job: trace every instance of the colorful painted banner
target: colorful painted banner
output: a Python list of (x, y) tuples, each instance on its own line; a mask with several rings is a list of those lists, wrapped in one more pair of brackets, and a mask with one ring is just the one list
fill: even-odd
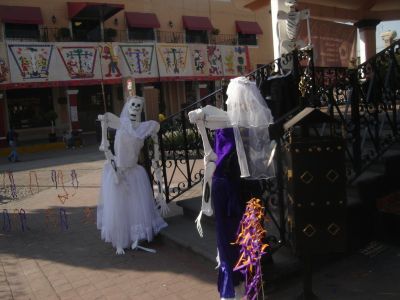
[[(49, 70), (53, 49), (53, 44), (14, 44), (12, 45), (8, 45), (8, 52), (11, 71), (11, 80), (17, 82), (26, 80), (45, 81), (49, 79)], [(13, 63), (11, 63), (11, 56), (13, 59)]]
[(247, 74), (249, 72), (250, 68), (247, 57), (248, 57), (248, 52), (246, 46), (220, 46), (223, 60), (223, 66), (224, 76), (239, 76)]
[(237, 76), (244, 75), (250, 73), (250, 66), (248, 48), (245, 46), (236, 46), (234, 47), (235, 61), (236, 74)]
[(102, 73), (105, 78), (118, 78), (122, 76), (121, 70), (121, 66), (120, 49), (117, 43), (107, 43), (99, 45), (102, 70)]
[(191, 59), (191, 62), (193, 70), (193, 75), (196, 76), (209, 76), (209, 65), (207, 57), (207, 46), (205, 45), (193, 44), (189, 46), (190, 55)]
[(207, 47), (207, 53), (209, 65), (209, 75), (212, 76), (223, 76), (223, 62), (221, 50), (221, 46), (215, 45), (210, 45), (208, 46)]
[(120, 44), (121, 53), (127, 66), (130, 75), (136, 77), (147, 77), (149, 76), (154, 77), (158, 76), (157, 62), (155, 56), (154, 45), (140, 45), (124, 44)]
[(193, 76), (193, 72), (191, 67), (191, 63), (189, 57), (189, 51), (187, 45), (179, 44), (157, 44), (157, 55), (159, 71), (161, 77), (174, 77), (189, 76)]
[[(357, 30), (355, 26), (321, 20), (311, 19), (310, 22), (311, 37), (314, 53), (314, 62), (315, 66), (324, 67), (348, 67), (352, 65), (352, 60), (356, 59), (356, 40)], [(307, 41), (307, 30), (305, 22), (301, 22), (298, 36), (300, 40)]]
[(93, 84), (103, 81), (107, 83), (116, 83), (121, 81), (123, 77), (131, 76), (139, 81), (180, 80), (206, 80), (223, 76), (233, 77), (248, 73), (249, 65), (247, 47), (241, 46), (227, 46), (192, 44), (156, 44), (104, 43), (64, 42), (60, 43), (34, 43), (11, 42), (9, 43), (0, 43), (0, 85), (6, 85), (6, 88), (15, 88), (17, 84), (22, 84), (40, 86), (53, 86), (82, 84), (88, 83)]
[(6, 53), (6, 46), (4, 43), (0, 43), (0, 84), (3, 83), (8, 83), (10, 79), (10, 75), (9, 66)]
[(94, 72), (97, 55), (97, 47), (93, 46), (66, 46), (64, 47), (59, 47), (57, 48), (63, 63), (71, 79), (79, 79), (92, 78), (96, 76)]

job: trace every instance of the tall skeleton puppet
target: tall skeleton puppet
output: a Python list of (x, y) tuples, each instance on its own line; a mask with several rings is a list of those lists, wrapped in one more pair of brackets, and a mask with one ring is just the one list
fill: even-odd
[[(274, 121), (271, 113), (254, 82), (244, 77), (239, 77), (231, 80), (227, 90), (227, 112), (212, 106), (208, 106), (189, 112), (189, 122), (196, 124), (201, 135), (205, 152), (204, 163), (205, 169), (201, 212), (196, 220), (198, 230), (202, 237), (202, 231), (200, 221), (203, 213), (209, 216), (213, 214), (213, 207), (215, 212), (217, 235), (217, 244), (219, 269), (218, 288), (221, 299), (239, 299), (239, 285), (243, 278), (239, 272), (233, 272), (233, 268), (239, 258), (239, 248), (230, 244), (235, 241), (239, 224), (242, 217), (249, 194), (244, 191), (247, 179), (253, 179), (268, 178), (274, 176), (274, 170), (272, 162), (273, 153), (269, 137), (268, 126)], [(215, 149), (213, 150), (207, 137), (206, 128), (215, 130)]]
[[(102, 239), (111, 243), (116, 249), (116, 254), (124, 254), (124, 248), (141, 249), (151, 251), (153, 250), (137, 245), (141, 241), (146, 239), (149, 243), (157, 233), (167, 225), (160, 215), (157, 206), (161, 208), (161, 214), (165, 214), (168, 210), (162, 191), (160, 190), (155, 203), (153, 193), (148, 176), (144, 168), (138, 164), (139, 155), (145, 139), (150, 136), (154, 145), (154, 152), (153, 167), (161, 189), (161, 171), (158, 166), (159, 154), (157, 133), (160, 127), (159, 123), (155, 121), (140, 121), (142, 111), (145, 99), (135, 96), (127, 99), (119, 118), (111, 113), (98, 116), (102, 126), (102, 143), (99, 149), (105, 152), (106, 160), (103, 172), (101, 191), (97, 211), (97, 226), (101, 233)], [(111, 151), (107, 137), (107, 131), (109, 127), (117, 129), (114, 144), (114, 155)]]

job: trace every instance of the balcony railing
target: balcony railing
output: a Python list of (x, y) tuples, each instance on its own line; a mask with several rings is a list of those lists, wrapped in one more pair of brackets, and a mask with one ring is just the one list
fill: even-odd
[(160, 31), (158, 30), (156, 33), (157, 42), (162, 43), (184, 43), (185, 41), (183, 32), (178, 32)]
[[(117, 30), (108, 28), (104, 28), (103, 35), (100, 30), (75, 30), (73, 32), (68, 28), (64, 27), (58, 28), (42, 27), (35, 31), (27, 31), (17, 30), (9, 31), (4, 35), (3, 40), (0, 32), (0, 40), (17, 41), (53, 42), (74, 42), (78, 41), (87, 42), (121, 42), (144, 43), (177, 43), (179, 44), (186, 43), (185, 34), (184, 32), (176, 32), (155, 30), (155, 40), (146, 40), (130, 39), (129, 36), (128, 30)], [(216, 35), (208, 35), (208, 42), (211, 44), (226, 45), (237, 45), (238, 40), (236, 34), (220, 34)]]
[(209, 42), (210, 44), (227, 45), (237, 45), (237, 35), (231, 34), (219, 34), (217, 35), (210, 35), (209, 38)]

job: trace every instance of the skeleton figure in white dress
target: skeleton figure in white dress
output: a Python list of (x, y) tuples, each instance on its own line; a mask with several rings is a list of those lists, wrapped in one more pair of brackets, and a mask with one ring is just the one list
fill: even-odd
[[(153, 193), (148, 176), (144, 168), (137, 163), (145, 138), (151, 136), (155, 147), (153, 167), (157, 167), (159, 158), (157, 133), (160, 126), (156, 121), (139, 122), (144, 102), (143, 98), (134, 96), (128, 99), (121, 113), (120, 119), (111, 113), (107, 113), (98, 117), (102, 124), (103, 139), (99, 150), (104, 150), (107, 160), (104, 166), (101, 191), (97, 211), (97, 226), (101, 233), (102, 239), (111, 243), (116, 249), (116, 254), (124, 254), (124, 248), (132, 247), (132, 249), (140, 248), (144, 250), (151, 250), (138, 245), (138, 241), (145, 240), (150, 242), (157, 233), (167, 225), (160, 215), (157, 206), (161, 207), (161, 213), (167, 213), (167, 206), (161, 190), (155, 203)], [(107, 138), (107, 127), (117, 128), (114, 144), (115, 156), (110, 150)], [(161, 172), (156, 168), (155, 173), (158, 180)]]

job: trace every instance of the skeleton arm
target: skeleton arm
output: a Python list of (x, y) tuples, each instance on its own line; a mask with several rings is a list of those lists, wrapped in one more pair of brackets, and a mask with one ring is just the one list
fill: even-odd
[(118, 183), (119, 181), (118, 175), (118, 171), (115, 160), (115, 157), (111, 150), (109, 141), (107, 137), (107, 134), (108, 128), (118, 129), (120, 126), (120, 119), (112, 113), (107, 112), (103, 115), (98, 115), (98, 119), (101, 123), (102, 133), (102, 140), (100, 145), (99, 150), (104, 152), (106, 159), (111, 165), (113, 167), (114, 173), (115, 182)]
[(160, 205), (160, 211), (162, 216), (164, 216), (168, 213), (169, 209), (166, 202), (163, 183), (163, 179), (162, 170), (159, 164), (160, 157), (159, 148), (159, 144), (157, 132), (159, 131), (159, 126), (158, 126), (151, 135), (152, 141), (153, 139), (154, 151), (154, 157), (152, 160), (152, 166), (154, 170), (154, 173), (158, 188), (158, 194), (156, 198), (156, 202), (159, 207)]
[(201, 217), (203, 213), (208, 216), (212, 216), (213, 212), (211, 200), (212, 177), (216, 167), (217, 156), (210, 145), (206, 131), (206, 128), (213, 129), (228, 127), (228, 116), (226, 112), (212, 106), (207, 105), (206, 107), (192, 111), (188, 113), (189, 119), (191, 123), (196, 124), (202, 139), (204, 150), (204, 178), (202, 196), (202, 204), (200, 213), (196, 220), (197, 228), (201, 237), (202, 235), (203, 237), (201, 225)]

